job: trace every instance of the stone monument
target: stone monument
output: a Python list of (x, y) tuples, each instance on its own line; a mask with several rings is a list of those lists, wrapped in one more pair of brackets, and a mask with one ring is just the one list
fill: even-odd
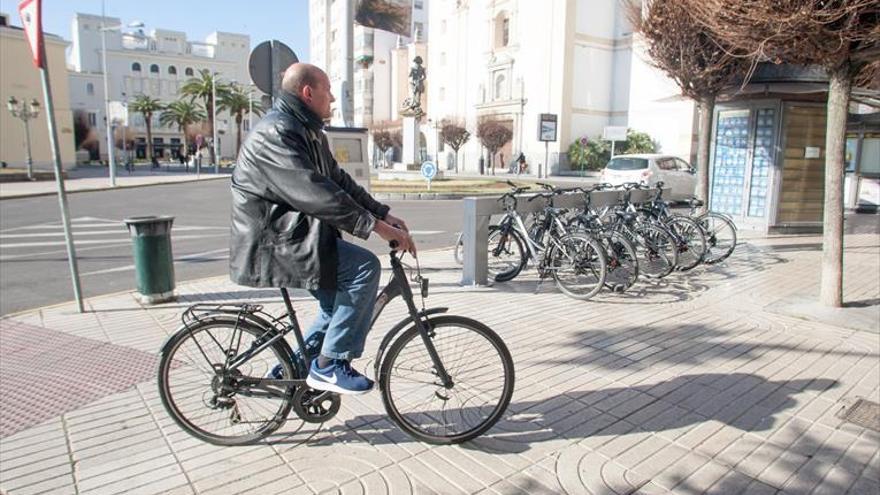
[(403, 127), (402, 131), (403, 149), (402, 161), (407, 170), (418, 170), (420, 165), (419, 148), (419, 122), (424, 114), (421, 104), (421, 100), (425, 87), (426, 72), (420, 56), (416, 56), (413, 60), (413, 65), (409, 73), (411, 94), (403, 103), (400, 113), (403, 117)]

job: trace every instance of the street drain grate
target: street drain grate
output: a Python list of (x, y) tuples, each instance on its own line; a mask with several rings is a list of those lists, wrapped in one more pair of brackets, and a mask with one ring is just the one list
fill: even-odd
[(880, 431), (880, 404), (863, 399), (858, 399), (852, 406), (843, 410), (840, 415), (841, 419), (855, 424), (862, 427), (871, 429), (876, 431)]

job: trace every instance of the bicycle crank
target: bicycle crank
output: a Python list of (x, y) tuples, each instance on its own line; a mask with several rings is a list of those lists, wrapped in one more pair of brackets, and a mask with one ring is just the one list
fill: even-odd
[(341, 404), (341, 397), (335, 393), (316, 390), (306, 387), (297, 387), (292, 397), (293, 403), (293, 409), (299, 418), (308, 423), (322, 423), (334, 417), (339, 411)]

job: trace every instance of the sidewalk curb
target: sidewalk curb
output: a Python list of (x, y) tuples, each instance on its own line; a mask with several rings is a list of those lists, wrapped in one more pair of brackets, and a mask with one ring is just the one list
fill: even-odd
[(372, 193), (373, 197), (378, 200), (455, 200), (470, 197), (477, 197), (498, 196), (500, 193), (440, 193), (421, 192), (417, 193)]
[[(231, 177), (230, 173), (222, 175), (176, 181), (158, 182), (154, 182), (138, 184), (132, 184), (112, 186), (104, 186), (93, 188), (73, 190), (68, 189), (64, 192), (68, 194), (91, 192), (106, 191), (154, 186), (181, 184), (222, 179)], [(57, 194), (57, 190), (49, 192), (40, 192), (5, 195), (0, 196), (0, 201), (15, 199), (21, 199), (34, 197), (53, 196)]]

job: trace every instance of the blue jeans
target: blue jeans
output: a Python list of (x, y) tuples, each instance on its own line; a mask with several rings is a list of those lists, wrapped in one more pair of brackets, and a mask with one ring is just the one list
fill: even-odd
[(319, 302), (318, 315), (303, 339), (307, 342), (324, 337), (321, 352), (323, 356), (334, 359), (352, 360), (361, 356), (371, 321), (381, 273), (381, 265), (377, 257), (371, 251), (337, 238), (338, 263), (337, 268), (337, 290), (318, 289), (310, 292)]

